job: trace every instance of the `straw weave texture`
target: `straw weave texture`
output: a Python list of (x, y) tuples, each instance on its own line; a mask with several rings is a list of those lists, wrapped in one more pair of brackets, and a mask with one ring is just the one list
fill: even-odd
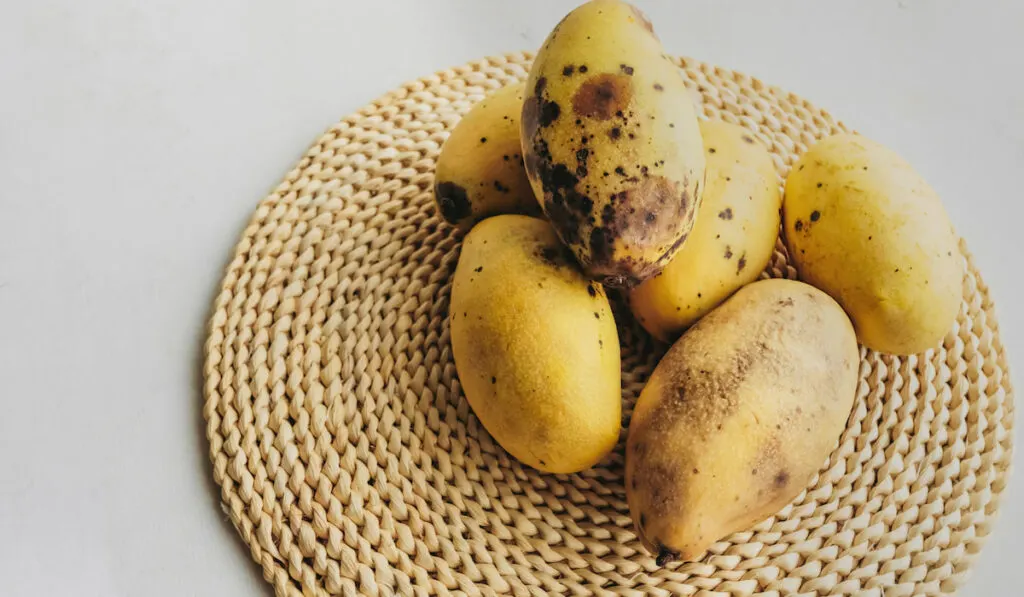
[[(861, 349), (860, 379), (854, 408), (838, 445), (806, 490), (772, 518), (716, 544), (701, 561), (657, 567), (632, 530), (622, 481), (625, 432), (636, 396), (666, 347), (651, 340), (619, 305), (616, 312), (621, 341), (624, 417), (619, 447), (599, 466), (575, 475), (548, 475), (518, 464), (491, 439), (467, 406), (452, 359), (447, 318), (450, 284), (463, 236), (441, 220), (432, 201), (433, 167), (442, 143), (463, 114), (486, 93), (526, 77), (532, 55), (520, 52), (449, 69), (398, 88), (327, 130), (273, 192), (258, 205), (233, 254), (216, 299), (205, 350), (204, 411), (215, 479), (221, 488), (222, 505), (279, 597), (342, 595), (854, 595), (861, 596), (948, 595), (963, 581), (990, 528), (1007, 480), (1012, 448), (1013, 401), (1006, 361), (988, 291), (961, 241), (966, 267), (961, 314), (940, 348), (900, 359)], [(828, 114), (799, 98), (744, 75), (682, 58), (678, 61), (704, 117), (742, 123), (771, 151), (781, 180), (798, 155), (817, 139), (846, 129)], [(795, 277), (781, 241), (765, 275)]]

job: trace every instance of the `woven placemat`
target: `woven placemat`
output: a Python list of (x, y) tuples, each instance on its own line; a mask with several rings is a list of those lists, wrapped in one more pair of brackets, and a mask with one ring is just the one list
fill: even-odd
[[(547, 475), (517, 463), (494, 442), (473, 415), (460, 387), (451, 353), (447, 315), (450, 285), (463, 235), (442, 222), (432, 200), (433, 167), (441, 145), (461, 116), (486, 93), (527, 76), (531, 55), (523, 53), (478, 61), (407, 84), (336, 124), (318, 140), (274, 192), (259, 204), (236, 249), (217, 298), (206, 347), (204, 412), (214, 472), (226, 511), (278, 595), (670, 595), (948, 595), (963, 581), (989, 530), (1008, 476), (1012, 447), (1013, 403), (1007, 365), (988, 292), (962, 242), (966, 267), (961, 313), (940, 348), (905, 359), (863, 350), (856, 404), (840, 442), (809, 487), (774, 517), (714, 545), (702, 561), (657, 567), (633, 532), (622, 481), (625, 432), (634, 401), (665, 347), (651, 340), (619, 306), (624, 410), (621, 439), (615, 451), (596, 468), (573, 475)], [(814, 140), (846, 129), (829, 115), (798, 97), (737, 73), (681, 58), (680, 65), (706, 117), (740, 123), (750, 129), (773, 154), (780, 178)], [(765, 275), (795, 277), (781, 242)]]

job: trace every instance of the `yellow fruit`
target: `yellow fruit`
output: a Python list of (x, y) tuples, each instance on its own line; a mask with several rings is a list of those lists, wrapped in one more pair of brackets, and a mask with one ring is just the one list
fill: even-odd
[(732, 533), (746, 529), (782, 508), (803, 490), (835, 446), (851, 410), (857, 386), (858, 348), (850, 321), (840, 307), (823, 292), (797, 281), (773, 279), (755, 282), (743, 288), (685, 333), (659, 363), (637, 401), (629, 427), (626, 457), (626, 489), (630, 512), (644, 546), (657, 555), (659, 565), (678, 558), (693, 561), (715, 542)]
[(571, 248), (587, 274), (610, 285), (631, 286), (658, 272), (682, 246), (692, 226), (703, 184), (705, 159), (693, 104), (676, 65), (666, 56), (647, 19), (635, 7), (620, 1), (598, 0), (577, 7), (558, 24), (539, 51), (528, 78), (522, 120), (522, 141), (527, 171), (535, 193), (562, 240)]
[(435, 172), (435, 199), (442, 215), (449, 223), (468, 225), (485, 217), (509, 213), (540, 215), (541, 209), (534, 196), (522, 161), (519, 129), (524, 87), (521, 83), (507, 86), (490, 94), (473, 107), (459, 122), (443, 146), (437, 161)]
[(861, 136), (845, 134), (830, 137), (814, 145), (794, 166), (786, 182), (784, 205), (784, 228), (788, 249), (801, 278), (833, 296), (851, 317), (860, 342), (873, 349), (894, 354), (913, 354), (937, 346), (952, 326), (961, 305), (963, 265), (955, 234), (939, 197), (905, 160), (894, 152)]
[(743, 127), (719, 121), (702, 121), (700, 125), (707, 159), (705, 188), (699, 214), (687, 242), (659, 275), (648, 279), (630, 292), (630, 302), (634, 315), (651, 334), (669, 342), (741, 287), (755, 280), (769, 263), (777, 240), (780, 221), (781, 195), (774, 165), (768, 151)]
[(523, 463), (544, 471), (562, 473), (576, 472), (594, 465), (616, 445), (621, 426), (620, 354), (616, 326), (603, 287), (585, 278), (547, 221), (523, 216), (505, 215), (483, 220), (467, 234), (453, 281), (450, 314), (452, 349), (462, 388), (477, 417), (498, 443)]

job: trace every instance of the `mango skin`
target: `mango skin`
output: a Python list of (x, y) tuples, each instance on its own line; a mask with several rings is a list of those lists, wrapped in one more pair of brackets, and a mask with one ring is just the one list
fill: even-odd
[(782, 199), (774, 164), (768, 151), (743, 127), (721, 121), (701, 121), (700, 126), (706, 153), (706, 187), (703, 192), (703, 202), (688, 240), (659, 275), (649, 278), (630, 292), (630, 304), (634, 315), (647, 331), (663, 341), (671, 341), (741, 287), (757, 279), (771, 260), (778, 236)]
[(489, 216), (512, 213), (538, 215), (542, 213), (526, 174), (521, 152), (520, 123), (524, 85), (520, 82), (498, 89), (482, 99), (459, 122), (443, 145), (435, 167), (435, 200), (442, 217), (451, 224), (467, 227), (479, 220)]
[(890, 149), (859, 135), (843, 134), (829, 137), (812, 146), (792, 169), (786, 181), (784, 204), (784, 231), (791, 258), (801, 278), (833, 296), (850, 315), (861, 343), (874, 350), (900, 355), (915, 354), (937, 346), (952, 327), (962, 302), (963, 263), (956, 235), (938, 195), (904, 159)]
[(838, 304), (824, 293), (801, 282), (771, 278), (747, 285), (689, 329), (671, 348), (658, 365), (637, 401), (628, 430), (626, 458), (626, 492), (631, 515), (643, 545), (657, 555), (659, 566), (676, 559), (693, 561), (717, 540), (746, 529), (782, 508), (804, 489), (835, 446), (852, 408), (858, 382), (859, 351), (852, 325)]
[(612, 286), (632, 286), (660, 271), (685, 242), (698, 209), (704, 177), (705, 156), (693, 104), (677, 66), (665, 54), (647, 18), (633, 6), (616, 0), (595, 0), (573, 10), (554, 29), (538, 52), (527, 81), (521, 128), (527, 174), (548, 218), (589, 276)]
[(516, 215), (503, 215), (481, 221), (466, 236), (454, 277), (450, 310), (451, 341), (456, 367), (464, 393), (479, 420), (499, 444), (524, 464), (552, 473), (573, 473), (593, 466), (614, 448), (621, 430), (621, 398), (620, 355), (617, 330), (606, 294), (600, 284), (586, 279), (547, 221)]

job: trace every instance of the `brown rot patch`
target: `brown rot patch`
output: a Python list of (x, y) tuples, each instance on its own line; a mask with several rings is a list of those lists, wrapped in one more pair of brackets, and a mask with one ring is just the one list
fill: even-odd
[(792, 297), (788, 297), (786, 298), (781, 300), (776, 303), (780, 306), (785, 307), (789, 307), (794, 306), (794, 302)]
[(470, 215), (471, 211), (471, 207), (466, 190), (462, 187), (452, 182), (442, 182), (435, 185), (435, 194), (441, 213), (442, 217), (450, 223), (454, 223)]
[(730, 207), (728, 207), (720, 212), (719, 211), (718, 218), (725, 220), (733, 220), (733, 213)]
[(687, 215), (689, 200), (687, 193), (680, 194), (677, 184), (664, 177), (658, 176), (649, 176), (639, 181), (638, 185), (626, 192), (626, 198), (618, 204), (616, 223), (622, 236), (629, 236), (633, 242), (642, 247), (662, 247), (678, 238), (679, 224)]
[(623, 74), (604, 73), (592, 76), (583, 83), (573, 97), (573, 111), (579, 116), (595, 118), (601, 120), (607, 120), (626, 109), (632, 100), (633, 92), (630, 76)]
[(754, 140), (751, 136), (747, 135), (743, 135), (742, 138), (743, 141), (749, 144), (753, 144)]
[[(655, 91), (659, 91), (660, 92), (664, 90), (664, 87), (659, 83), (654, 83), (653, 87)], [(674, 126), (674, 125), (670, 123), (670, 126)]]
[(601, 213), (601, 231), (592, 235), (592, 249), (603, 249), (610, 241), (621, 239), (627, 244), (646, 250), (655, 251), (661, 256), (653, 262), (613, 256), (610, 251), (593, 250), (592, 272), (608, 276), (605, 280), (612, 286), (634, 285), (651, 275), (671, 257), (686, 240), (687, 235), (682, 233), (685, 221), (692, 220), (692, 202), (686, 189), (679, 190), (681, 185), (662, 176), (651, 176), (649, 167), (640, 166), (641, 176), (632, 176), (619, 166), (615, 172), (622, 178), (626, 188), (612, 195)]
[(745, 268), (746, 264), (745, 252), (739, 259), (737, 265), (737, 274), (741, 273)]
[(773, 480), (775, 486), (780, 489), (785, 487), (788, 483), (790, 479), (790, 475), (788, 471), (783, 470), (778, 472), (775, 476)]

